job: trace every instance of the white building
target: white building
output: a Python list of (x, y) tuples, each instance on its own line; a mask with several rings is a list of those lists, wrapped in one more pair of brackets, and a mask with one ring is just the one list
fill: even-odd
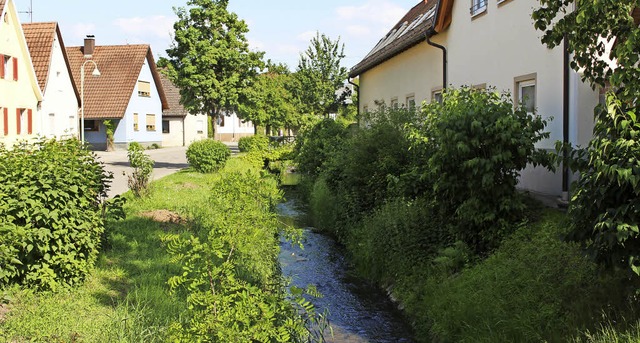
[(191, 115), (180, 103), (180, 93), (178, 88), (164, 75), (160, 73), (161, 80), (168, 103), (168, 109), (163, 110), (162, 121), (163, 146), (167, 147), (178, 146), (188, 146), (193, 142), (199, 140), (206, 139), (208, 135), (207, 115), (203, 114)]

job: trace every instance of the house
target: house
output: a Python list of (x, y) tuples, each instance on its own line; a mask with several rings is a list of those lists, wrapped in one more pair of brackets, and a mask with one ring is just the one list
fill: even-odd
[(225, 142), (237, 142), (241, 137), (253, 136), (257, 129), (251, 121), (242, 121), (234, 112), (230, 112), (216, 118), (214, 124), (214, 139)]
[(78, 137), (80, 97), (78, 90), (73, 81), (69, 62), (60, 30), (57, 22), (49, 22), (45, 23), (35, 23), (23, 24), (22, 26), (40, 89), (43, 94), (43, 99), (40, 107), (37, 112), (41, 121), (42, 133), (45, 137), (60, 139)]
[(206, 139), (208, 136), (207, 114), (202, 114), (192, 115), (184, 108), (180, 102), (180, 90), (164, 74), (160, 73), (160, 77), (167, 100), (169, 108), (164, 110), (162, 114), (162, 122), (163, 146), (167, 147), (178, 146), (187, 146), (191, 143), (198, 140)]
[[(157, 145), (162, 147), (162, 113), (168, 106), (151, 49), (149, 45), (122, 45), (96, 46), (93, 36), (87, 36), (84, 46), (66, 48), (76, 86), (80, 89), (83, 106), (80, 117), (84, 116), (84, 135), (87, 142), (96, 150), (104, 150), (109, 148), (126, 149), (131, 142), (137, 142), (145, 146)], [(112, 142), (107, 143), (108, 133), (112, 133)], [(84, 69), (84, 85), (82, 84), (81, 69)]]
[[(535, 30), (531, 16), (533, 9), (540, 6), (538, 0), (424, 0), (416, 5), (387, 33), (364, 59), (350, 70), (350, 78), (359, 77), (359, 111), (372, 111), (382, 104), (412, 107), (424, 101), (440, 100), (444, 86), (465, 86), (477, 88), (495, 87), (499, 91), (510, 92), (515, 103), (523, 103), (548, 121), (547, 129), (551, 137), (538, 143), (538, 148), (554, 150), (556, 141), (564, 141), (585, 147), (592, 135), (593, 124), (593, 109), (599, 101), (599, 92), (581, 81), (580, 75), (569, 68), (569, 56), (562, 46), (550, 50), (540, 42), (541, 33)], [(521, 173), (519, 188), (543, 195), (567, 199), (569, 182), (573, 176), (566, 171), (550, 172), (542, 167), (528, 167)]]
[(16, 9), (12, 0), (0, 0), (0, 143), (11, 149), (16, 142), (35, 139), (42, 131), (42, 126), (38, 111), (38, 107), (43, 98), (36, 76), (22, 28), (19, 22)]

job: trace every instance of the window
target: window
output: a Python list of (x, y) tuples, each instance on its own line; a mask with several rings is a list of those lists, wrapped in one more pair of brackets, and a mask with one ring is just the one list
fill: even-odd
[(398, 109), (399, 105), (398, 106), (398, 101), (397, 97), (393, 97), (395, 98), (392, 98), (390, 103), (391, 107), (391, 109), (396, 110)]
[(162, 123), (162, 133), (170, 133), (170, 122), (167, 120), (163, 120)]
[(410, 95), (406, 97), (406, 101), (405, 104), (408, 109), (413, 110), (414, 110), (416, 106), (415, 105), (415, 97), (414, 95)]
[(155, 114), (147, 114), (146, 117), (146, 131), (156, 131), (156, 127)]
[(481, 83), (483, 84), (478, 84), (471, 86), (471, 89), (478, 91), (485, 90), (487, 89), (486, 83)]
[(69, 115), (68, 131), (71, 135), (72, 134), (75, 132), (76, 132), (76, 121), (75, 116), (71, 115), (70, 117)]
[(218, 118), (218, 123), (219, 127), (224, 127), (225, 125), (225, 117), (224, 115), (220, 115)]
[(4, 136), (7, 136), (8, 134), (8, 108), (0, 108), (0, 112), (2, 115), (3, 130), (2, 133), (3, 131)]
[(197, 134), (203, 134), (204, 132), (204, 122), (203, 120), (199, 120), (196, 122)]
[(151, 89), (150, 82), (142, 81), (138, 81), (138, 95), (141, 97), (150, 97), (151, 95)]
[(134, 113), (133, 116), (133, 125), (134, 131), (139, 131), (139, 117), (138, 113)]
[(56, 133), (56, 129), (55, 131), (56, 125), (56, 117), (55, 113), (49, 113), (48, 118), (48, 132), (49, 136), (55, 137)]
[(536, 89), (536, 75), (534, 72), (533, 74), (523, 75), (514, 79), (515, 87), (515, 103), (524, 106), (527, 112), (531, 113), (535, 112), (537, 104)]
[(442, 103), (442, 88), (436, 88), (432, 90), (431, 97), (431, 101), (434, 102), (434, 101), (437, 102)]
[(95, 120), (85, 120), (84, 132), (85, 131), (94, 132), (98, 132), (99, 130), (99, 121)]
[(472, 17), (477, 15), (486, 11), (487, 7), (487, 0), (471, 0), (471, 4), (470, 13)]
[(17, 59), (11, 57), (7, 55), (0, 55), (0, 69), (0, 78), (8, 80), (17, 80)]
[(32, 110), (22, 109), (16, 109), (16, 131), (17, 135), (25, 134), (32, 134)]
[(364, 113), (368, 113), (369, 111), (368, 105), (364, 105), (363, 107), (363, 111)]

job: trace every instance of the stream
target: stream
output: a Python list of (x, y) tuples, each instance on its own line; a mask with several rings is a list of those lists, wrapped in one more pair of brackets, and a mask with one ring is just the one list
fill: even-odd
[[(303, 250), (283, 240), (281, 244), (280, 263), (284, 276), (290, 278), (292, 285), (299, 287), (316, 286), (322, 297), (309, 299), (320, 313), (326, 309), (328, 313), (329, 323), (333, 329), (333, 338), (326, 332), (327, 342), (354, 343), (368, 342), (375, 343), (413, 343), (410, 326), (404, 322), (401, 314), (389, 299), (384, 291), (355, 276), (346, 258), (346, 251), (331, 238), (308, 227), (304, 229)], [(282, 219), (298, 227), (304, 227), (305, 212), (297, 203), (295, 197), (291, 197), (286, 202), (279, 204), (277, 210)]]

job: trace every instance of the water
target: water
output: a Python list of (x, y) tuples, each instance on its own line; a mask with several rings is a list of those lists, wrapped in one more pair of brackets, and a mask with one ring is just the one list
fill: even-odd
[[(358, 343), (362, 342), (391, 343), (414, 342), (410, 333), (410, 327), (404, 322), (399, 312), (383, 291), (359, 279), (352, 274), (343, 248), (335, 243), (331, 238), (306, 228), (303, 242), (304, 250), (283, 241), (281, 245), (280, 261), (283, 273), (287, 277), (291, 277), (293, 285), (300, 287), (315, 285), (323, 297), (311, 299), (320, 313), (326, 308), (329, 313), (329, 320), (334, 332), (334, 338), (328, 338), (328, 342), (339, 342)], [(278, 205), (278, 213), (284, 217), (299, 221), (302, 214), (296, 207), (295, 199)]]

